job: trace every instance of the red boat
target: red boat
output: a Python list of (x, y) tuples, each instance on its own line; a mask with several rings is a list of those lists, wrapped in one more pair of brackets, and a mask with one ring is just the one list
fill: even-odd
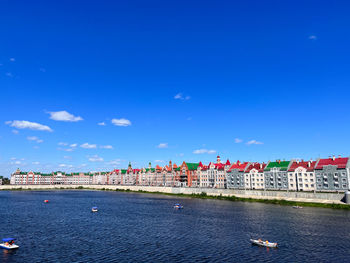
[(49, 200), (44, 200), (44, 203), (49, 203)]

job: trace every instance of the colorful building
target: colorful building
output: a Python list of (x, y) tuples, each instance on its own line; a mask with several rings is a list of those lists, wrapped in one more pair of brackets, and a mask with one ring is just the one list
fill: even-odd
[(264, 189), (265, 185), (264, 174), (264, 169), (267, 165), (264, 163), (260, 163), (256, 162), (254, 163), (250, 163), (244, 172), (244, 188), (247, 189)]
[(288, 188), (288, 177), (287, 172), (292, 162), (290, 161), (284, 161), (278, 160), (275, 162), (269, 162), (266, 167), (265, 166), (264, 173), (265, 189), (276, 190), (287, 190)]
[(183, 162), (180, 168), (180, 178), (181, 186), (195, 187), (199, 187), (199, 168), (198, 170), (199, 163), (189, 163)]
[(339, 156), (338, 159), (334, 156), (326, 159), (320, 159), (317, 164), (315, 168), (316, 182), (316, 191), (345, 191), (349, 189), (349, 175), (350, 165), (348, 157), (343, 158)]
[(238, 160), (235, 164), (234, 162), (227, 171), (227, 188), (232, 189), (244, 189), (245, 187), (244, 176), (246, 169), (249, 165), (251, 163), (247, 162), (242, 163)]
[(314, 172), (315, 166), (316, 166), (318, 161), (306, 161), (300, 160), (302, 161), (296, 160), (298, 161), (292, 161), (292, 162), (288, 170), (288, 188), (289, 190), (300, 191), (315, 191), (316, 189), (316, 183), (315, 170)]

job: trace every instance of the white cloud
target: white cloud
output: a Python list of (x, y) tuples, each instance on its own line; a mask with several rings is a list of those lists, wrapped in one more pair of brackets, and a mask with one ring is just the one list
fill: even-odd
[(153, 162), (158, 163), (164, 163), (166, 161), (162, 160), (156, 160)]
[(11, 58), (9, 59), (11, 62), (15, 62), (15, 58)]
[(102, 145), (104, 146), (100, 146), (100, 148), (105, 149), (113, 149), (113, 146), (109, 145)]
[(8, 72), (4, 74), (7, 75), (5, 76), (12, 78), (13, 76), (14, 75), (10, 72)]
[(29, 129), (34, 130), (47, 131), (52, 132), (53, 130), (49, 127), (48, 126), (33, 122), (27, 121), (21, 120), (23, 121), (16, 120), (12, 121), (8, 121), (4, 123), (13, 127), (20, 129)]
[(98, 125), (102, 126), (106, 126), (105, 122), (101, 122), (97, 123)]
[(156, 147), (159, 148), (168, 148), (168, 143), (161, 143)]
[(80, 145), (81, 148), (88, 149), (96, 149), (97, 147), (97, 145), (95, 144), (83, 143), (85, 144)]
[(69, 144), (65, 142), (59, 142), (58, 145), (63, 146), (67, 146)]
[(310, 35), (309, 38), (311, 40), (316, 40), (317, 38), (317, 36), (315, 35)]
[(199, 150), (194, 150), (193, 153), (196, 154), (215, 154), (216, 152), (215, 150), (201, 149), (197, 149)]
[(252, 144), (258, 145), (262, 145), (263, 143), (264, 142), (260, 142), (255, 140), (251, 140), (247, 142), (247, 145), (254, 145)]
[(90, 157), (87, 159), (91, 162), (102, 162), (105, 160), (103, 158), (98, 156), (99, 155), (94, 155)]
[(110, 165), (120, 165), (120, 164), (122, 160), (120, 159), (116, 159), (115, 160), (111, 160), (111, 161), (107, 163)]
[(235, 143), (239, 143), (243, 142), (243, 140), (238, 138), (235, 138)]
[(66, 111), (59, 111), (55, 112), (48, 112), (50, 115), (50, 119), (58, 121), (75, 122), (83, 120), (83, 118), (79, 116), (75, 116), (71, 114)]
[(175, 95), (174, 98), (174, 99), (181, 100), (189, 100), (191, 97), (187, 95), (188, 96), (185, 96), (181, 93), (179, 93)]
[(18, 158), (14, 157), (11, 157), (10, 160), (16, 160)]
[(124, 127), (129, 126), (131, 125), (131, 121), (127, 119), (122, 118), (120, 119), (113, 119), (111, 120), (112, 124), (114, 124), (116, 126), (122, 126)]
[(59, 164), (59, 167), (66, 167), (68, 165), (64, 164)]
[(12, 133), (17, 134), (19, 133), (19, 131), (14, 129), (13, 128)]
[(36, 161), (31, 163), (34, 165), (39, 165), (41, 163), (37, 161)]
[(70, 152), (74, 151), (74, 149), (72, 148), (68, 148), (66, 149), (62, 149), (63, 151)]
[(42, 143), (43, 141), (44, 140), (37, 138), (39, 137), (33, 136), (29, 136), (28, 135), (27, 140), (32, 141), (34, 141), (38, 143)]
[(72, 157), (70, 156), (63, 156), (64, 159), (72, 159)]
[(75, 142), (74, 144), (70, 144), (70, 147), (73, 148), (77, 147), (77, 144)]

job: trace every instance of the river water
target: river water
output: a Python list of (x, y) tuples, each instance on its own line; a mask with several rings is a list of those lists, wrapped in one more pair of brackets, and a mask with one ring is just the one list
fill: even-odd
[[(160, 262), (350, 262), (350, 211), (317, 208), (294, 209), (291, 207), (257, 203), (232, 202), (228, 201), (184, 198), (163, 195), (114, 192), (89, 191), (0, 191), (0, 238), (15, 237), (20, 248), (15, 251), (0, 250), (0, 262)], [(251, 245), (249, 241), (250, 237), (267, 239), (279, 243), (279, 249), (270, 249)], [(173, 204), (180, 201), (184, 206), (184, 210), (173, 210)], [(98, 206), (99, 212), (95, 213), (91, 212), (91, 206)], [(48, 204), (43, 203), (45, 199), (51, 200)]]

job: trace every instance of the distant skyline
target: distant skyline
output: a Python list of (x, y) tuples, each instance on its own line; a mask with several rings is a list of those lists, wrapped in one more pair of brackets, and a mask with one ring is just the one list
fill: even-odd
[(126, 2), (94, 1), (37, 1), (33, 2), (3, 1), (0, 10), (1, 36), (0, 51), (0, 175), (7, 177), (17, 169), (49, 172), (59, 170), (68, 172), (81, 171), (103, 171), (127, 167), (129, 161), (137, 168), (148, 166), (149, 162), (163, 166), (171, 160), (179, 165), (183, 161), (208, 163), (220, 155), (223, 161), (264, 161), (295, 158), (306, 159), (336, 155), (349, 156), (350, 102), (349, 46), (350, 6), (349, 1), (178, 1), (151, 1)]

